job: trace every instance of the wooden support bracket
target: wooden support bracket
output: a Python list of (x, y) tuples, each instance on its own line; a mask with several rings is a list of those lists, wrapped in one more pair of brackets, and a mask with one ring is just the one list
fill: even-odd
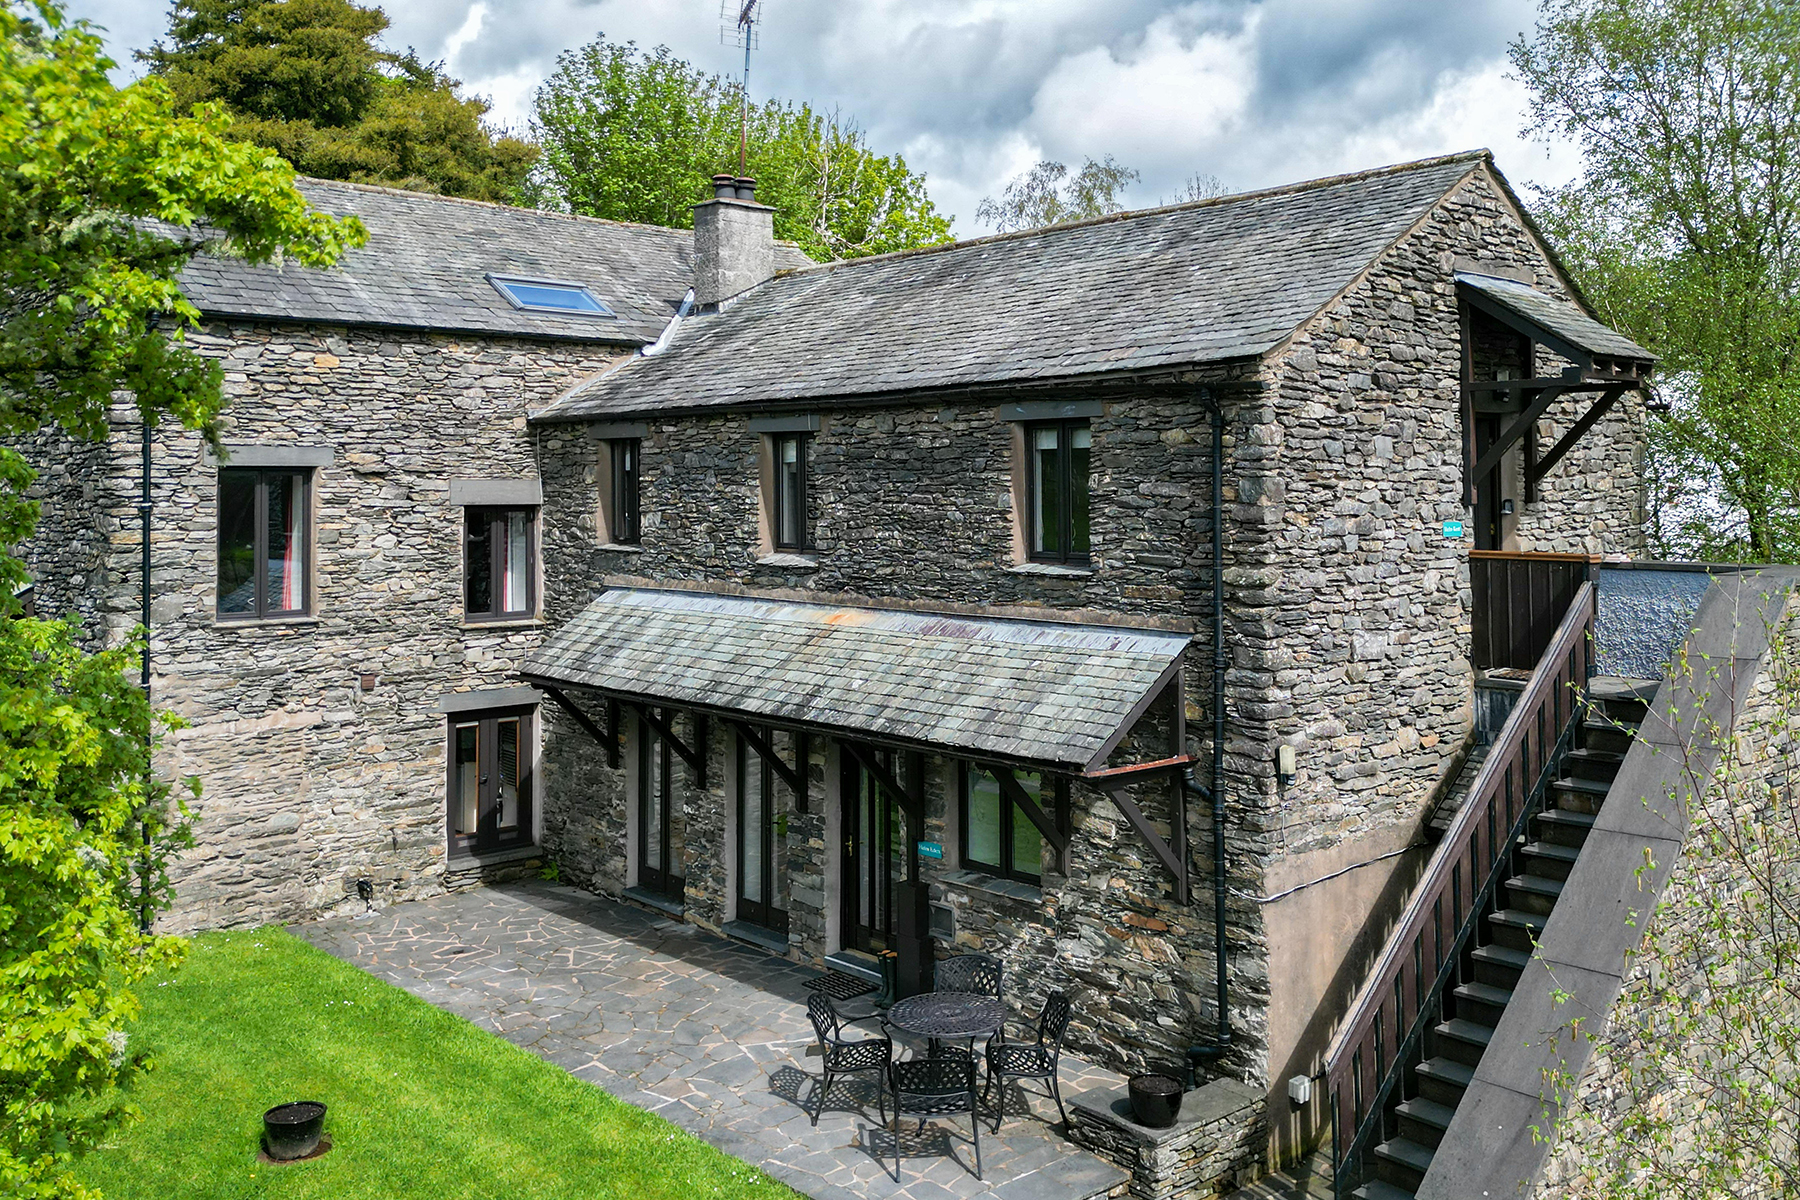
[(987, 769), (994, 775), (1004, 796), (1023, 812), (1055, 852), (1058, 872), (1066, 876), (1069, 870), (1069, 834), (1048, 816), (1037, 802), (1018, 782), (1011, 768), (991, 764)]
[(705, 742), (704, 725), (696, 724), (698, 748), (691, 747), (675, 734), (671, 726), (653, 711), (648, 705), (634, 704), (634, 708), (641, 719), (647, 722), (695, 772), (697, 785), (703, 788), (707, 785), (706, 776)]
[[(1177, 903), (1186, 904), (1190, 902), (1190, 883), (1185, 854), (1178, 854), (1154, 829), (1142, 811), (1126, 794), (1127, 782), (1090, 778), (1087, 782), (1110, 797), (1131, 826), (1174, 879)], [(1177, 809), (1176, 820), (1182, 820), (1182, 813)], [(1178, 832), (1178, 840), (1186, 841)]]
[(1527, 463), (1526, 478), (1529, 497), (1535, 495), (1537, 483), (1571, 450), (1578, 440), (1614, 406), (1624, 393), (1638, 385), (1630, 384), (1608, 388), (1546, 455), (1534, 463)]
[(619, 766), (618, 725), (616, 717), (616, 706), (608, 704), (608, 730), (604, 731), (566, 695), (558, 689), (539, 684), (537, 686), (576, 721), (578, 725), (606, 750), (609, 766), (615, 768)]
[(1570, 389), (1562, 385), (1544, 388), (1480, 457), (1468, 474), (1471, 488), (1496, 467), (1513, 444), (1521, 439), (1529, 428), (1560, 398)]
[(783, 761), (773, 746), (755, 727), (740, 721), (728, 719), (728, 723), (747, 744), (765, 761), (788, 788), (795, 798), (797, 810), (803, 813), (807, 811), (807, 792), (802, 735), (795, 735), (799, 752), (800, 764), (799, 770)]
[(840, 744), (867, 770), (878, 786), (887, 791), (907, 816), (916, 842), (923, 832), (924, 818), (922, 801), (901, 784), (876, 756), (860, 744), (852, 741), (845, 741)]

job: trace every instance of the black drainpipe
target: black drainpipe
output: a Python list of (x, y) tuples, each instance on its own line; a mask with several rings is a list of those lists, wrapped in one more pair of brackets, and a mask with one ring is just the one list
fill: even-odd
[(1188, 1047), (1191, 1087), (1200, 1063), (1221, 1058), (1231, 1047), (1231, 1025), (1228, 1006), (1228, 967), (1226, 941), (1226, 900), (1224, 820), (1225, 684), (1227, 661), (1224, 639), (1224, 613), (1223, 502), (1222, 489), (1224, 414), (1215, 394), (1204, 388), (1201, 396), (1211, 411), (1212, 628), (1213, 658), (1212, 698), (1213, 724), (1209, 787), (1198, 784), (1191, 768), (1182, 778), (1188, 789), (1210, 801), (1213, 838), (1213, 864), (1217, 1003), (1218, 1023), (1214, 1042)]
[[(151, 654), (150, 639), (152, 584), (151, 580), (152, 484), (152, 423), (148, 407), (141, 409), (141, 496), (138, 506), (142, 544), (141, 621), (144, 633), (140, 678), (147, 704), (150, 698), (151, 676)], [(151, 922), (150, 887), (151, 851), (151, 828), (147, 812), (141, 824), (142, 854), (140, 869), (139, 923), (141, 931), (148, 933)], [(154, 721), (147, 725), (144, 768), (144, 804), (148, 806), (153, 778)]]

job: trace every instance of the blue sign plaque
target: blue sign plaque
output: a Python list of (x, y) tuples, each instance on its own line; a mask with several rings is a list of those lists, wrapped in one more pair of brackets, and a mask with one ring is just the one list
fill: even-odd
[(1443, 522), (1442, 532), (1444, 538), (1459, 539), (1464, 536), (1464, 523), (1459, 520), (1452, 520)]
[(918, 854), (922, 857), (937, 860), (941, 860), (944, 856), (943, 846), (939, 843), (926, 841), (921, 841), (917, 843)]

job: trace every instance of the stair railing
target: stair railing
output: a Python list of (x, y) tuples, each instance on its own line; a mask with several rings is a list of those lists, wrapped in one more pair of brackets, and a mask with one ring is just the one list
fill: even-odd
[(1368, 1157), (1389, 1134), (1389, 1120), (1410, 1068), (1422, 1060), (1425, 1034), (1442, 1019), (1445, 995), (1465, 980), (1481, 917), (1491, 909), (1499, 884), (1511, 874), (1513, 853), (1573, 741), (1581, 716), (1581, 695), (1592, 669), (1595, 586), (1582, 583), (1445, 835), (1369, 977), (1327, 1051), (1324, 1069), (1332, 1120), (1335, 1194), (1341, 1198), (1368, 1176)]

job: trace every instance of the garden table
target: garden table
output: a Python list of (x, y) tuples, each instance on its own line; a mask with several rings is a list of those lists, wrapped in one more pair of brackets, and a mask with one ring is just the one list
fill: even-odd
[(886, 1015), (886, 1023), (899, 1030), (933, 1040), (970, 1040), (999, 1032), (1005, 1020), (1005, 1011), (1001, 1001), (995, 997), (973, 993), (951, 992), (933, 992), (916, 995), (895, 1002)]

